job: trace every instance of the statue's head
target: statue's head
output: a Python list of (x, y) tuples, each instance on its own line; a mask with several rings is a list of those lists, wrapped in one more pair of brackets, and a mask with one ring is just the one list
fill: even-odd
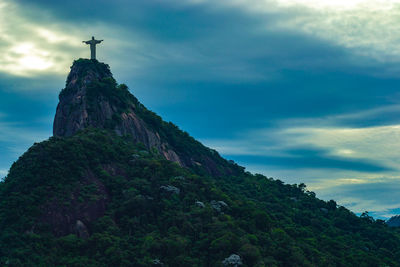
[(95, 39), (93, 35), (92, 38), (93, 41)]

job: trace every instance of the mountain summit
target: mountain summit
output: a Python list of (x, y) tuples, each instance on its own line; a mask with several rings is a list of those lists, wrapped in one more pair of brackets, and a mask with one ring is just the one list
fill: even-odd
[(217, 175), (233, 174), (241, 169), (231, 164), (219, 156), (217, 152), (204, 146), (171, 123), (166, 123), (158, 116), (144, 107), (128, 90), (126, 85), (122, 84), (118, 85), (113, 77), (108, 65), (94, 60), (80, 59), (74, 62), (67, 79), (66, 86), (60, 93), (58, 106), (54, 121), (53, 130), (54, 136), (63, 137), (71, 136), (81, 130), (89, 127), (114, 130), (118, 136), (129, 135), (135, 142), (142, 143), (148, 150), (155, 149), (166, 159), (177, 163), (181, 166), (194, 168), (212, 175)]
[(364, 212), (360, 217), (333, 201), (320, 200), (302, 184), (289, 185), (259, 174), (253, 175), (234, 163), (224, 159), (215, 151), (204, 146), (174, 125), (163, 121), (160, 117), (147, 109), (130, 93), (125, 85), (116, 83), (107, 65), (94, 60), (81, 59), (74, 62), (65, 87), (61, 92), (54, 122), (54, 136), (29, 148), (11, 167), (8, 175), (0, 184), (0, 266), (57, 266), (80, 267), (133, 266), (232, 266), (254, 267), (320, 266), (400, 266), (400, 234), (397, 228), (390, 228), (383, 220), (375, 220)]

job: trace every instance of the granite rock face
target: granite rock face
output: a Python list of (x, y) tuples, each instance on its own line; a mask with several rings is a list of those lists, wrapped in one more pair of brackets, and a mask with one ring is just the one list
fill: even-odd
[(242, 261), (240, 256), (236, 254), (231, 254), (229, 257), (224, 259), (222, 263), (224, 267), (225, 266), (229, 266), (236, 267), (243, 265)]
[[(108, 65), (92, 60), (79, 60), (74, 62), (67, 79), (66, 88), (61, 92), (53, 126), (53, 135), (60, 137), (70, 136), (87, 127), (104, 128), (112, 128), (119, 135), (130, 135), (136, 141), (145, 145), (147, 149), (155, 148), (167, 159), (178, 163), (179, 165), (183, 166), (182, 162), (174, 150), (170, 149), (167, 143), (163, 142), (158, 133), (150, 129), (146, 123), (135, 112), (136, 107), (134, 103), (125, 102), (123, 112), (120, 106), (122, 101), (119, 99), (111, 99), (109, 95), (98, 94), (93, 92), (96, 86), (100, 86), (105, 81), (115, 83)], [(116, 97), (112, 94), (111, 97)]]
[(204, 203), (200, 201), (196, 201), (195, 204), (197, 206), (201, 208), (205, 208), (205, 204)]
[[(112, 75), (107, 65), (98, 63), (99, 68), (95, 69), (79, 63), (79, 61), (75, 61), (67, 78), (66, 87), (60, 94), (56, 113), (53, 126), (53, 136), (71, 136), (80, 130), (90, 126), (101, 126), (101, 120), (99, 121), (97, 117), (95, 121), (92, 116), (89, 116), (87, 98), (87, 88), (91, 83), (100, 81), (105, 78), (111, 78)], [(96, 114), (103, 120), (112, 115), (112, 109), (108, 102), (102, 101), (98, 110), (101, 114)]]
[(88, 230), (86, 226), (82, 221), (78, 220), (77, 220), (75, 228), (76, 231), (76, 235), (81, 238), (86, 239), (90, 236), (89, 235)]
[(68, 76), (65, 89), (61, 90), (53, 127), (53, 135), (59, 137), (66, 137), (71, 136), (83, 129), (90, 127), (113, 130), (117, 134), (121, 136), (129, 135), (136, 143), (142, 143), (148, 151), (156, 150), (165, 159), (175, 162), (181, 166), (196, 169), (214, 176), (229, 175), (242, 171), (237, 165), (230, 163), (224, 159), (215, 151), (204, 146), (179, 129), (171, 123), (164, 122), (160, 117), (148, 110), (130, 93), (125, 85), (118, 85), (112, 75), (109, 66), (96, 60), (79, 59), (75, 61)]
[(171, 185), (166, 185), (168, 186), (161, 186), (160, 188), (162, 191), (178, 195), (180, 194), (180, 189), (176, 187)]
[(210, 203), (212, 208), (217, 211), (220, 212), (227, 208), (229, 206), (223, 201), (218, 201), (212, 200)]

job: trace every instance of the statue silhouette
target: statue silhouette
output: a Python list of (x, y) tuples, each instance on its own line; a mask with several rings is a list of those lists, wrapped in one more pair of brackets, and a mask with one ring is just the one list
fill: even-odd
[(90, 45), (91, 55), (91, 59), (96, 59), (96, 45), (102, 42), (104, 40), (95, 40), (94, 36), (92, 36), (92, 39), (87, 41), (82, 41), (83, 43), (88, 44)]

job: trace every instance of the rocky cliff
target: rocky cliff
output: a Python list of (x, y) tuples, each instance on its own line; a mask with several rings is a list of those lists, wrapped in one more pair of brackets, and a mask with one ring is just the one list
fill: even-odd
[(187, 134), (171, 123), (166, 123), (158, 116), (144, 107), (128, 90), (126, 85), (118, 85), (114, 79), (108, 65), (94, 60), (80, 59), (75, 61), (68, 76), (65, 89), (61, 91), (54, 121), (53, 134), (58, 137), (71, 136), (83, 129), (90, 127), (114, 130), (119, 136), (128, 135), (136, 142), (143, 144), (147, 150), (155, 149), (166, 159), (177, 163), (181, 166), (193, 168), (199, 172), (203, 172), (216, 176), (232, 174), (241, 170), (238, 166), (230, 163), (220, 157), (216, 151), (206, 148)]

